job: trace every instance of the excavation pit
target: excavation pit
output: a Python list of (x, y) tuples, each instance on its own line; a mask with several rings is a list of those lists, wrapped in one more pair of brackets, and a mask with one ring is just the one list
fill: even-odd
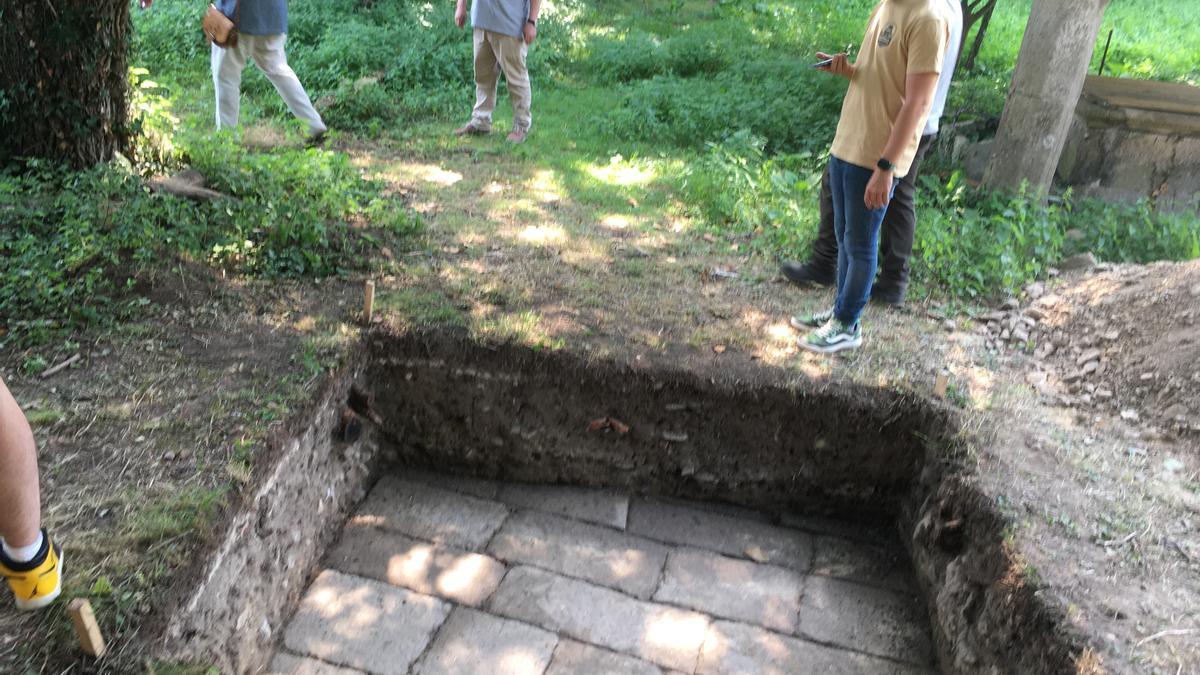
[(191, 596), (172, 622), (167, 638), (178, 656), (217, 658), (223, 672), (256, 672), (268, 664), (277, 672), (460, 672), (563, 672), (1044, 672), (1068, 665), (1077, 649), (1032, 589), (1013, 581), (1003, 541), (1003, 520), (973, 487), (958, 457), (959, 432), (953, 412), (916, 395), (853, 385), (785, 381), (780, 372), (750, 364), (731, 371), (679, 370), (650, 363), (589, 360), (512, 345), (483, 345), (447, 334), (374, 334), (356, 364), (331, 381), (296, 428), (276, 443), (278, 452)]

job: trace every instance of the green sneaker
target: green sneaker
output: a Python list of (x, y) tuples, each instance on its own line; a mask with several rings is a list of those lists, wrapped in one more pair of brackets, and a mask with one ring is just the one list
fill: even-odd
[(789, 323), (795, 329), (802, 331), (814, 328), (819, 328), (833, 318), (834, 312), (832, 308), (823, 312), (805, 314), (791, 317)]
[(800, 347), (817, 353), (834, 353), (840, 351), (860, 347), (862, 340), (861, 322), (857, 322), (852, 326), (847, 326), (835, 318), (831, 318), (827, 323), (798, 341)]

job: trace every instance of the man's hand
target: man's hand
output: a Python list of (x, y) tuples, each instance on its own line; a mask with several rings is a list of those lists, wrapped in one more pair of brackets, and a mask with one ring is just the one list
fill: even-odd
[(535, 25), (528, 22), (524, 26), (524, 40), (526, 44), (532, 44), (536, 38), (537, 34), (537, 29)]
[(820, 61), (829, 60), (833, 60), (830, 64), (819, 69), (848, 79), (852, 79), (856, 70), (854, 65), (849, 63), (846, 53), (840, 53), (835, 55), (831, 55), (821, 52), (817, 52), (816, 56)]
[(885, 171), (876, 167), (867, 185), (864, 198), (864, 202), (867, 208), (871, 210), (887, 207), (890, 200), (890, 196), (894, 175), (893, 171)]
[(459, 0), (457, 3), (455, 13), (454, 20), (457, 27), (461, 29), (465, 26), (467, 15), (466, 5), (464, 0)]
[(143, 10), (148, 9), (152, 4), (154, 0), (140, 0), (140, 8)]

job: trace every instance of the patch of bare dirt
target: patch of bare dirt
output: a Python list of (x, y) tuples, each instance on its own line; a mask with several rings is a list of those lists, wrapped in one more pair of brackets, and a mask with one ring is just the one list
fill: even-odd
[(1100, 265), (1057, 282), (1048, 292), (1041, 283), (1026, 288), (1027, 305), (1022, 309), (1016, 300), (984, 316), (989, 346), (1031, 350), (1034, 357), (1029, 380), (1050, 403), (1105, 414), (1114, 414), (1144, 429), (1150, 438), (1164, 434), (1195, 435), (1200, 429), (1200, 261), (1179, 264), (1161, 263), (1150, 265)]
[(1001, 504), (1011, 523), (1014, 550), (1026, 564), (1026, 574), (1081, 633), (1088, 636), (1102, 667), (1113, 672), (1195, 673), (1200, 666), (1200, 455), (1196, 443), (1200, 407), (1200, 261), (1146, 265), (1090, 265), (1048, 283), (1028, 286), (1023, 295), (984, 315), (975, 330), (980, 360), (994, 359), (996, 376), (1012, 383), (1008, 393), (981, 416), (996, 440), (980, 447), (978, 474), (983, 489)]

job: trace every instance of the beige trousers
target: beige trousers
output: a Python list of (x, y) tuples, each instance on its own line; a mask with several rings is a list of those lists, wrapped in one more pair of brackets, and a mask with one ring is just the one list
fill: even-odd
[(495, 108), (499, 73), (503, 71), (512, 105), (514, 117), (513, 128), (527, 130), (531, 127), (531, 85), (526, 65), (527, 45), (522, 39), (480, 29), (474, 29), (474, 71), (477, 90), (477, 98), (473, 111), (472, 124), (482, 130), (491, 130), (492, 114)]
[(211, 63), (216, 95), (216, 123), (218, 129), (236, 127), (239, 121), (240, 103), (240, 87), (242, 72), (248, 60), (252, 60), (273, 84), (293, 115), (308, 123), (310, 132), (324, 132), (326, 127), (300, 82), (287, 62), (284, 50), (286, 36), (282, 34), (266, 36), (240, 34), (237, 47), (223, 48), (211, 45)]

